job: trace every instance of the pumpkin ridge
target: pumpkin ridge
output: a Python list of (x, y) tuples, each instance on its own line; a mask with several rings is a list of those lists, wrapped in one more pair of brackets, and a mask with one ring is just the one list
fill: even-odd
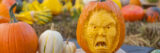
[(45, 42), (44, 49), (44, 53), (45, 53), (45, 49), (47, 44), (48, 37), (47, 35)]

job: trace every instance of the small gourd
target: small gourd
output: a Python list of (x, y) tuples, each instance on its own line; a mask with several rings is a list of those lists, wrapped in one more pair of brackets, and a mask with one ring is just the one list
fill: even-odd
[(76, 46), (74, 42), (71, 42), (67, 40), (67, 41), (64, 42), (64, 46), (63, 53), (75, 53), (76, 51)]
[(42, 53), (62, 53), (63, 49), (63, 45), (64, 47), (63, 43), (64, 45), (63, 40), (63, 39), (60, 33), (54, 30), (53, 28), (54, 24), (52, 24), (51, 29), (52, 30), (47, 30), (40, 35), (39, 42), (39, 52)]

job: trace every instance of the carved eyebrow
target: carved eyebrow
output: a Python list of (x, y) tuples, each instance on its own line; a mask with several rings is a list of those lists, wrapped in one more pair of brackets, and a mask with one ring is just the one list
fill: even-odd
[(115, 23), (111, 21), (111, 22), (103, 26), (108, 26), (114, 24), (115, 26)]

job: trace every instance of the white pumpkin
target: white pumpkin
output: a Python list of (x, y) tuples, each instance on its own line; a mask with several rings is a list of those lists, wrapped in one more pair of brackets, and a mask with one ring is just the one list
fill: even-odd
[(42, 53), (62, 53), (64, 44), (63, 41), (63, 39), (60, 33), (56, 31), (52, 30), (47, 30), (41, 34), (39, 40), (39, 52)]
[(67, 41), (65, 41), (65, 42), (64, 46), (65, 44), (63, 51), (63, 53), (75, 53), (76, 51), (76, 47), (75, 43)]
[(99, 1), (97, 0), (83, 0), (83, 2), (86, 6), (89, 2), (94, 1)]

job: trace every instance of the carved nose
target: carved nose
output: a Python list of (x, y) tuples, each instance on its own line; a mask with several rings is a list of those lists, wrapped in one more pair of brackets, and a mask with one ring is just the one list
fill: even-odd
[(97, 37), (97, 41), (105, 41), (105, 37), (99, 36)]
[(98, 35), (101, 36), (105, 36), (105, 34), (103, 33), (105, 33), (103, 28), (102, 28), (98, 30)]

